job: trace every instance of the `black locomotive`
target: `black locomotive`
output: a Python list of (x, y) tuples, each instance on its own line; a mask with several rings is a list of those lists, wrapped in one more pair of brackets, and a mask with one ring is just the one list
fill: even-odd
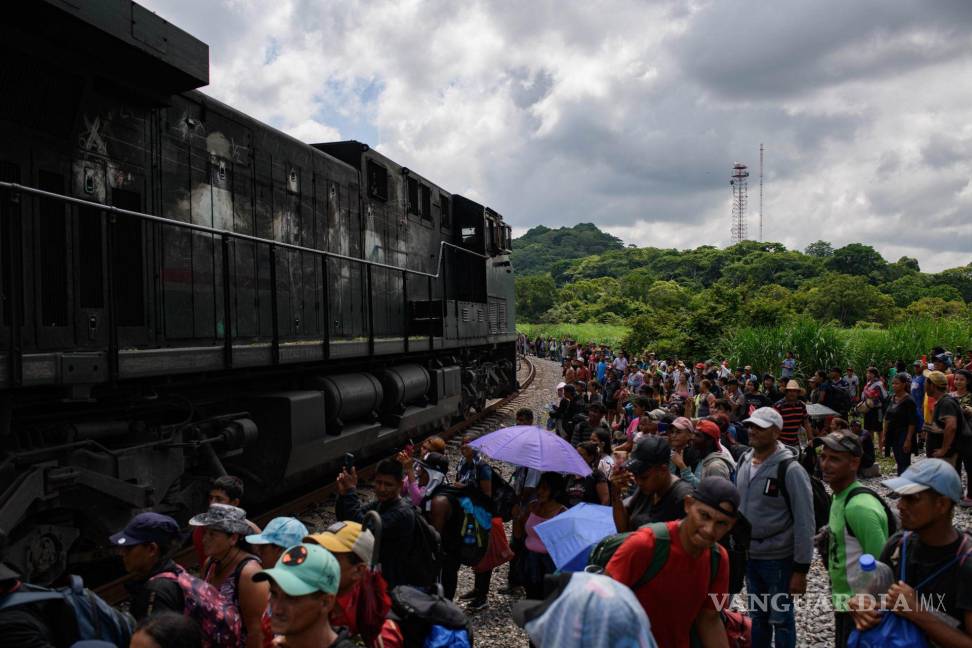
[(516, 388), (510, 229), (491, 209), (451, 193), (356, 141), (307, 145), (194, 90), (208, 83), (208, 46), (129, 0), (31, 0), (7, 7), (0, 29), (0, 484), (0, 532), (9, 542), (3, 558), (32, 580), (44, 582), (67, 569), (81, 571), (105, 557), (104, 539), (135, 511), (151, 508), (183, 516), (203, 506), (208, 479), (227, 472), (245, 477), (249, 505), (266, 502), (333, 473), (346, 452), (374, 458)]

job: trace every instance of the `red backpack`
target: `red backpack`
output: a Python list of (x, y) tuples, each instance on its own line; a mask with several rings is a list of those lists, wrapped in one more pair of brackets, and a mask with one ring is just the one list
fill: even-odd
[(181, 567), (176, 565), (176, 572), (162, 572), (152, 577), (151, 581), (160, 578), (176, 582), (181, 588), (184, 598), (184, 614), (197, 622), (202, 630), (204, 648), (237, 648), (240, 644), (242, 624), (240, 613), (237, 608), (231, 601), (227, 601), (214, 586), (190, 574)]

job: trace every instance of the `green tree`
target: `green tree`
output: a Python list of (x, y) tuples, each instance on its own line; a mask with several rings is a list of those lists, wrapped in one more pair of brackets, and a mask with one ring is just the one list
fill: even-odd
[(931, 276), (931, 283), (937, 285), (946, 285), (954, 287), (961, 295), (966, 302), (972, 301), (972, 263), (965, 266), (948, 269)]
[(823, 321), (837, 321), (843, 326), (852, 326), (857, 320), (862, 320), (886, 323), (895, 315), (893, 299), (868, 283), (865, 277), (833, 273), (820, 278), (807, 294), (807, 309), (812, 316)]
[(834, 255), (834, 249), (830, 243), (822, 240), (819, 240), (810, 244), (805, 248), (804, 253), (809, 256), (820, 258), (828, 258)]
[(513, 240), (513, 247), (511, 261), (515, 271), (524, 274), (535, 274), (550, 272), (556, 279), (557, 273), (553, 272), (553, 265), (558, 262), (569, 261), (614, 250), (621, 250), (624, 246), (620, 239), (602, 231), (590, 223), (581, 223), (571, 227), (552, 229), (541, 225), (530, 229), (524, 235)]
[(556, 289), (553, 279), (549, 273), (536, 275), (516, 276), (515, 285), (517, 316), (520, 321), (529, 322), (537, 322), (543, 314), (555, 304)]
[(833, 255), (826, 260), (826, 267), (831, 271), (842, 274), (870, 277), (875, 273), (879, 273), (884, 270), (887, 264), (883, 257), (873, 247), (858, 243), (851, 243), (834, 251)]
[(947, 301), (939, 297), (923, 297), (910, 304), (904, 311), (907, 317), (934, 319), (939, 319), (953, 317), (959, 317), (967, 314), (967, 309), (965, 303), (959, 300)]
[(881, 291), (891, 296), (897, 306), (902, 307), (907, 306), (921, 297), (928, 289), (928, 282), (927, 278), (919, 274), (910, 274), (901, 277), (889, 283), (881, 286)]

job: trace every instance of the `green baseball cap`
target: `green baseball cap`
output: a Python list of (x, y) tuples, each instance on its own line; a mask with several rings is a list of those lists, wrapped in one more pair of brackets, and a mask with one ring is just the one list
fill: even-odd
[(289, 596), (304, 596), (317, 592), (321, 592), (332, 595), (337, 593), (340, 579), (340, 567), (335, 557), (322, 546), (304, 543), (290, 547), (281, 556), (273, 568), (260, 571), (251, 578), (256, 582), (272, 579)]

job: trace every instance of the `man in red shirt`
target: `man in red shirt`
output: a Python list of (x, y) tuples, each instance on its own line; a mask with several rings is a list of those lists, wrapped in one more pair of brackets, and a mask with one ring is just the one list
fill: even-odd
[[(654, 578), (634, 591), (649, 617), (653, 634), (660, 648), (689, 648), (693, 624), (703, 645), (707, 648), (728, 648), (728, 639), (719, 613), (728, 599), (729, 566), (727, 551), (716, 543), (732, 529), (738, 516), (739, 495), (732, 482), (720, 477), (708, 477), (699, 482), (693, 493), (685, 498), (686, 517), (681, 520), (665, 523), (669, 537), (668, 559)], [(606, 574), (630, 587), (636, 585), (649, 568), (657, 543), (656, 533), (649, 526), (637, 530), (619, 547), (606, 566)], [(712, 550), (718, 550), (719, 556), (716, 573), (712, 574)]]

